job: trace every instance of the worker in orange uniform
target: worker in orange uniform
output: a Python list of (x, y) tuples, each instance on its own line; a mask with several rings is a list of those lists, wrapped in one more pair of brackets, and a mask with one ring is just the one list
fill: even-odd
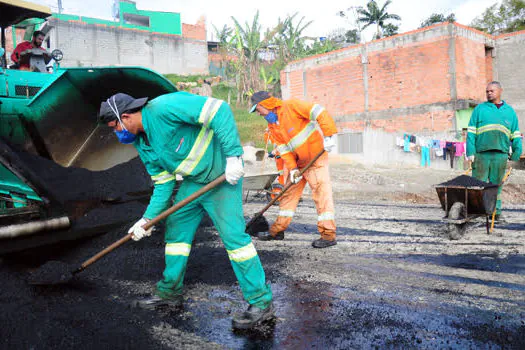
[[(282, 100), (274, 97), (265, 91), (260, 91), (253, 94), (251, 98), (252, 105), (250, 112), (257, 112), (267, 120), (270, 133), (278, 146), (277, 149), (285, 164), (285, 177), (289, 177), (290, 181), (295, 184), (281, 197), (278, 217), (268, 232), (258, 233), (258, 239), (264, 241), (284, 239), (284, 232), (290, 224), (306, 183), (310, 185), (318, 214), (317, 225), (321, 238), (314, 240), (312, 244), (313, 248), (325, 248), (336, 244), (336, 230), (332, 189), (328, 165), (328, 154), (324, 154), (308, 169), (304, 172), (302, 176), (298, 176), (301, 168), (305, 167), (312, 159), (324, 149), (329, 153), (335, 146), (333, 135), (338, 132), (334, 121), (322, 106), (308, 102), (297, 100)], [(316, 124), (320, 125), (323, 135), (317, 130)]]

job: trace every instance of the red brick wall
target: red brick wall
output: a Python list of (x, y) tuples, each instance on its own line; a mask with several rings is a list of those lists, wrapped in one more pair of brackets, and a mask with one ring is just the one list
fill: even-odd
[(375, 111), (394, 108), (400, 108), (446, 101), (450, 101), (449, 56), (448, 52), (449, 38), (438, 38), (428, 42), (419, 42), (409, 46), (396, 48), (385, 51), (373, 52), (369, 54), (368, 76), (369, 82), (368, 94), (369, 98), (369, 111)]
[(380, 119), (370, 120), (365, 123), (365, 121), (342, 122), (337, 124), (340, 130), (345, 129), (356, 131), (363, 131), (367, 126), (373, 129), (380, 129), (386, 132), (394, 133), (397, 132), (414, 132), (414, 133), (423, 131), (436, 132), (445, 132), (450, 130), (455, 116), (455, 111), (439, 111), (437, 112), (429, 112), (421, 114), (416, 114), (400, 116), (390, 119)]
[(485, 96), (485, 89), (487, 78), (485, 48), (485, 44), (462, 37), (456, 37), (456, 64), (457, 98), (461, 99), (484, 100)]
[[(315, 67), (306, 71), (307, 93), (306, 100), (321, 102), (326, 109), (334, 116), (341, 115), (347, 115), (364, 111), (365, 96), (363, 86), (363, 76), (360, 56), (355, 56), (339, 61), (335, 64)], [(294, 92), (292, 90), (292, 96), (296, 96)]]
[(206, 31), (205, 20), (201, 18), (195, 25), (188, 24), (182, 23), (182, 36), (185, 38), (199, 40), (206, 40)]
[(486, 83), (488, 83), (494, 80), (493, 67), (493, 63), (492, 50), (486, 50), (485, 55), (485, 73)]
[(303, 98), (304, 94), (303, 85), (303, 75), (302, 71), (294, 71), (289, 73), (289, 82), (290, 96), (291, 96), (295, 98)]

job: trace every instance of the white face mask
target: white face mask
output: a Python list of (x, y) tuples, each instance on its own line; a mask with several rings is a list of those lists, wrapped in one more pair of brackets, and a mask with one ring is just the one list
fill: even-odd
[(113, 105), (111, 104), (111, 100), (109, 99), (106, 101), (110, 107), (113, 112), (116, 116), (118, 120), (118, 121), (123, 129), (123, 130), (128, 131), (121, 119), (118, 110), (118, 108), (115, 101), (115, 96), (113, 96)]

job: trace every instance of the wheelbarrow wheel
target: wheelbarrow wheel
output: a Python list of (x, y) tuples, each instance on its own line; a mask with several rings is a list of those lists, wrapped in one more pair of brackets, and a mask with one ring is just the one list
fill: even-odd
[[(463, 223), (461, 224), (448, 224), (448, 234), (450, 240), (458, 240), (462, 238), (465, 233), (467, 224)], [(466, 216), (464, 203), (459, 202), (455, 202), (452, 206), (449, 211), (448, 218), (454, 220), (465, 219)]]
[[(284, 187), (279, 183), (274, 183), (276, 184), (272, 184), (270, 189), (266, 194), (268, 202), (269, 202), (275, 198), (275, 197), (281, 193)], [(273, 204), (275, 205), (279, 205), (279, 201), (277, 201)]]

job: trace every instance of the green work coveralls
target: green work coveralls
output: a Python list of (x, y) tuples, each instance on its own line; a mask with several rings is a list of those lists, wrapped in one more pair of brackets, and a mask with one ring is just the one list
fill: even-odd
[[(469, 122), (467, 140), (467, 156), (475, 155), (475, 159), (472, 168), (474, 177), (483, 181), (489, 181), (495, 184), (500, 184), (505, 174), (506, 166), (509, 151), (512, 147), (512, 153), (511, 160), (518, 161), (522, 151), (522, 144), (521, 133), (519, 130), (518, 119), (513, 108), (503, 101), (503, 105), (498, 109), (494, 103), (488, 102), (476, 106)], [(496, 214), (501, 214), (501, 196), (502, 186), (499, 187), (496, 208)]]
[[(176, 92), (158, 97), (148, 102), (142, 110), (142, 121), (145, 133), (139, 135), (134, 144), (144, 164), (154, 183), (154, 191), (144, 217), (151, 219), (159, 214), (171, 205), (170, 200), (176, 183), (174, 174), (181, 174), (184, 178), (175, 198), (177, 203), (224, 173), (226, 164), (226, 157), (241, 156), (243, 151), (231, 109), (225, 101), (181, 92)], [(157, 283), (157, 293), (160, 297), (169, 298), (182, 293), (183, 280), (194, 235), (206, 211), (214, 223), (224, 244), (245, 299), (251, 304), (264, 309), (270, 304), (272, 297), (271, 288), (266, 284), (264, 270), (250, 236), (245, 231), (242, 203), (242, 179), (235, 186), (226, 182), (213, 189), (170, 216), (166, 219), (165, 250), (165, 268), (162, 280)]]

